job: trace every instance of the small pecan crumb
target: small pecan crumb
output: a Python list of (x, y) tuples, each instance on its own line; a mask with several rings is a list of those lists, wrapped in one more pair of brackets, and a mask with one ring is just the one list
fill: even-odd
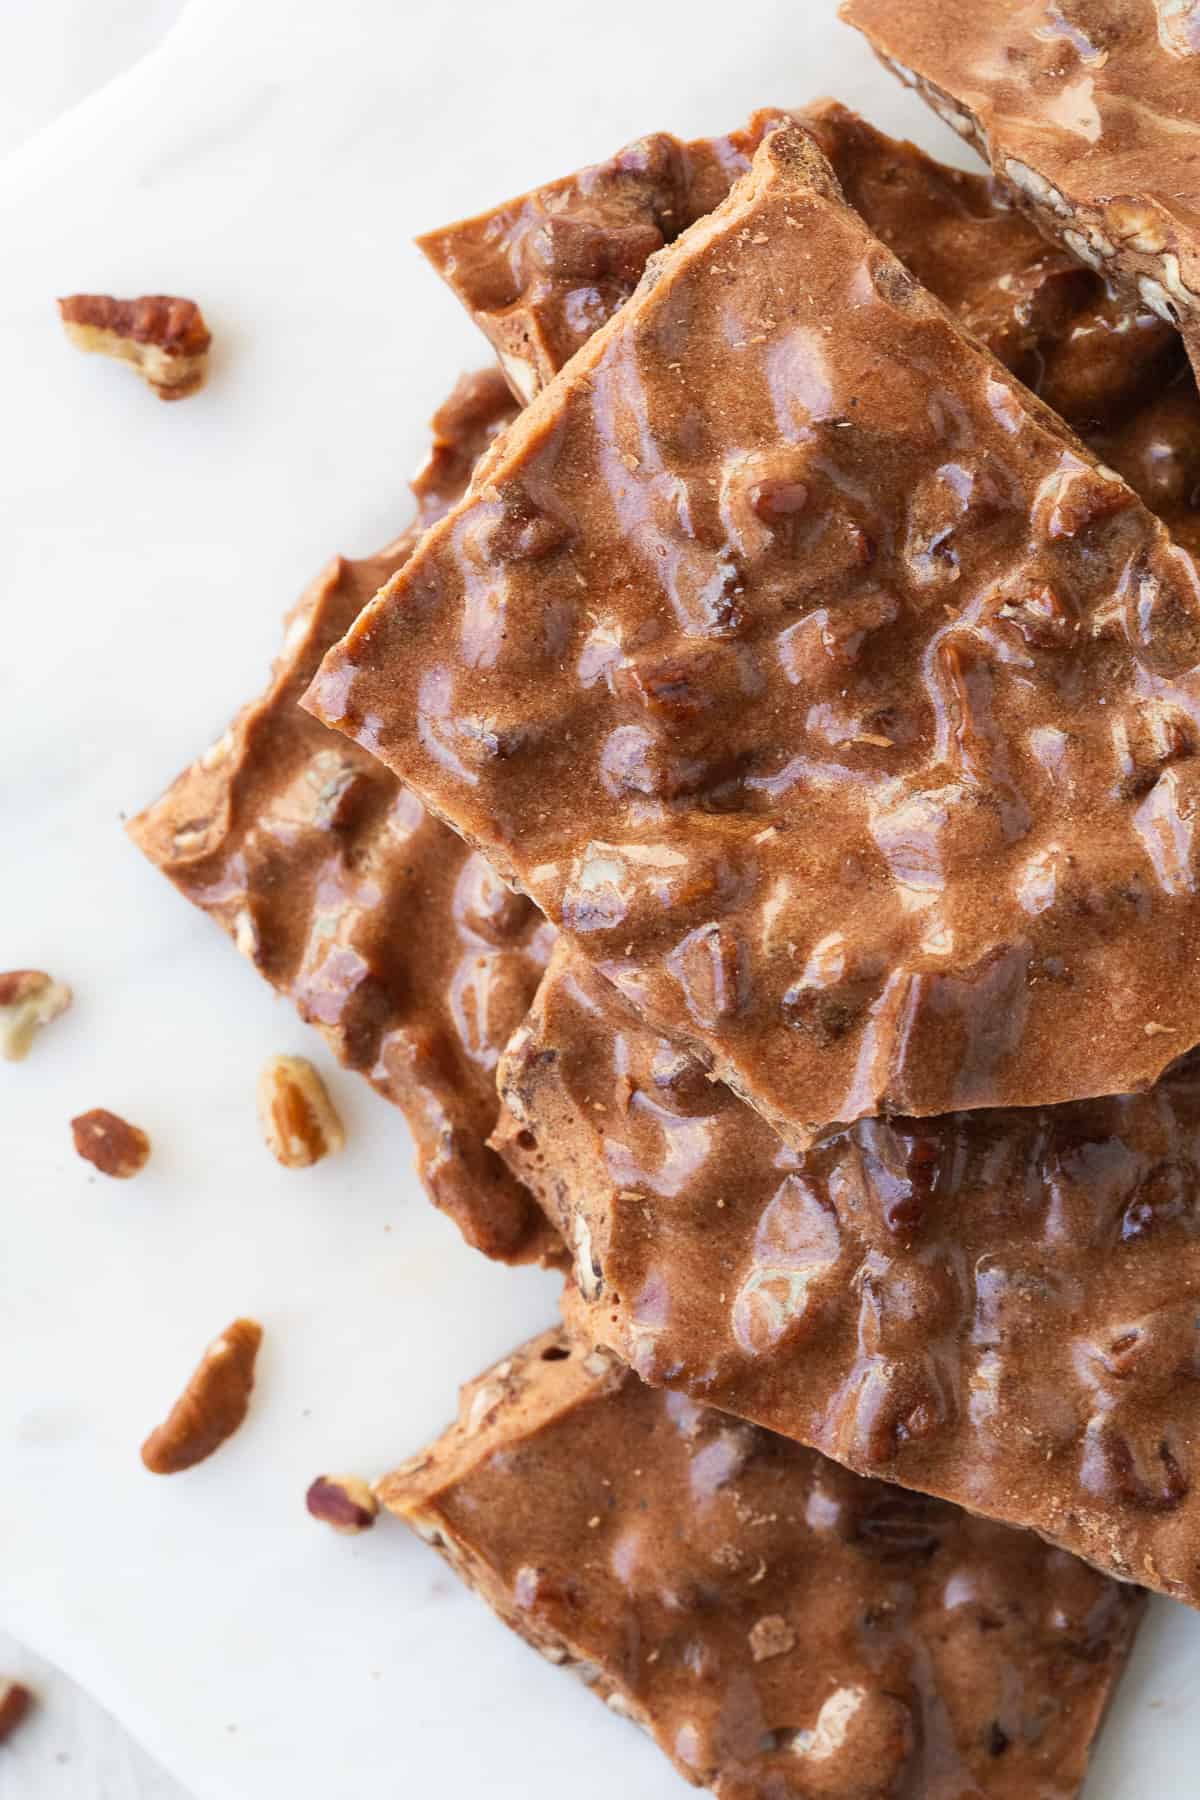
[(22, 1722), (33, 1704), (33, 1697), (29, 1689), (17, 1681), (0, 1678), (0, 1744), (4, 1743), (10, 1735)]
[(310, 1515), (343, 1534), (355, 1535), (371, 1527), (379, 1511), (379, 1503), (368, 1483), (359, 1477), (342, 1475), (321, 1475), (313, 1481), (306, 1494), (306, 1506)]
[(77, 1153), (104, 1174), (117, 1179), (128, 1179), (138, 1174), (149, 1159), (151, 1144), (146, 1133), (107, 1109), (97, 1108), (76, 1117), (70, 1122)]
[(343, 1147), (345, 1133), (318, 1071), (305, 1059), (293, 1056), (275, 1056), (264, 1067), (258, 1085), (258, 1110), (266, 1141), (279, 1163), (287, 1168), (309, 1167)]
[(154, 1474), (171, 1474), (187, 1469), (213, 1454), (238, 1428), (246, 1416), (254, 1381), (255, 1362), (262, 1338), (262, 1328), (255, 1320), (238, 1319), (209, 1346), (183, 1393), (164, 1422), (144, 1442), (141, 1453), (143, 1463)]
[(68, 337), (77, 347), (131, 362), (162, 400), (175, 400), (194, 393), (204, 384), (211, 336), (198, 306), (191, 300), (156, 294), (124, 302), (110, 296), (81, 294), (58, 300), (60, 315)]
[(794, 1630), (781, 1614), (764, 1615), (758, 1620), (749, 1633), (749, 1643), (752, 1657), (755, 1664), (789, 1652), (794, 1648), (796, 1639)]
[(11, 1061), (23, 1060), (28, 1054), (38, 1030), (59, 1016), (69, 1007), (72, 997), (70, 989), (41, 970), (17, 970), (0, 973), (0, 1055)]

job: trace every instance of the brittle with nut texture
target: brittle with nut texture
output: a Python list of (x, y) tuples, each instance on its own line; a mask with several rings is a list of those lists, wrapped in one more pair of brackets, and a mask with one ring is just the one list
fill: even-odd
[(943, 120), (987, 157), (1012, 198), (1082, 262), (1133, 293), (1165, 320), (1180, 327), (1200, 371), (1200, 10), (1193, 0), (1065, 0), (1051, 8), (1041, 0), (978, 0), (953, 31), (935, 0), (844, 0), (842, 16), (866, 35), (886, 66), (920, 94)]
[[(1107, 298), (1102, 282), (1048, 247), (1020, 215), (995, 206), (984, 180), (942, 167), (910, 145), (896, 143), (831, 101), (804, 113), (859, 211), (912, 269), (1024, 379), (1032, 380), (1079, 429), (1099, 437), (1103, 454), (1177, 530), (1195, 523), (1191, 501), (1200, 479), (1200, 409), (1191, 380), (1181, 378), (1171, 332), (1150, 314), (1124, 315)], [(689, 220), (655, 183), (684, 180), (692, 207), (717, 200), (741, 171), (772, 113), (763, 113), (742, 132), (688, 147), (682, 164), (662, 134), (600, 166), (513, 202), (506, 232), (497, 230), (501, 210), (430, 235), (426, 249), (501, 349), (518, 312), (541, 346), (537, 380), (548, 379), (604, 313), (628, 297), (641, 271), (626, 238), (624, 261), (610, 244), (637, 200), (673, 238)], [(269, 859), (257, 853), (256, 806), (269, 826), (273, 800), (262, 781), (251, 782), (237, 819), (228, 821), (228, 861), (221, 879), (213, 879), (214, 857), (191, 815), (220, 811), (220, 795), (282, 741), (307, 733), (315, 770), (335, 740), (296, 717), (287, 671), (281, 668), (277, 693), (240, 756), (223, 742), (133, 826), (135, 838), (190, 897), (214, 914), (278, 986), (287, 976), (260, 952), (257, 913), (268, 913), (284, 875), (293, 896), (301, 887), (280, 828)], [(420, 1104), (426, 1174), (476, 1242), (496, 1173), (493, 1161), (479, 1161), (473, 1182), (454, 1179), (469, 1142), (469, 1125), (451, 1126), (453, 1153), (436, 1125), (449, 1089), (437, 1107)], [(476, 450), (467, 415), (450, 407), (440, 416), (435, 460), (417, 484), (421, 522), (430, 523), (454, 495)], [(314, 667), (323, 642), (331, 642), (388, 569), (341, 563), (339, 576), (327, 587), (306, 647), (300, 635), (295, 674)], [(574, 220), (579, 198), (608, 276), (581, 300), (580, 271), (560, 228), (536, 252), (529, 242), (545, 218)], [(338, 942), (350, 934), (359, 895), (351, 889), (341, 905), (326, 891), (321, 919)], [(512, 281), (525, 281), (504, 319), (489, 320), (486, 308), (500, 278), (502, 253)], [(421, 835), (449, 858), (464, 854), (436, 822), (425, 820)], [(463, 390), (497, 409), (497, 423), (511, 418), (498, 383)], [(351, 1060), (349, 1031), (327, 1023), (325, 1031), (344, 1060)], [(521, 912), (495, 885), (489, 910)], [(473, 1065), (469, 1059), (458, 1078), (459, 1092), (472, 1093)], [(491, 1127), (486, 1080), (479, 1110), (481, 1130)], [(424, 1083), (436, 1079), (437, 1058), (426, 1057), (421, 1067)], [(485, 1241), (495, 1248), (513, 1234), (492, 1228)], [(395, 1097), (394, 1070), (384, 1089)]]
[(417, 244), (487, 336), (516, 396), (525, 405), (634, 291), (650, 256), (718, 205), (745, 170), (766, 131), (794, 115), (764, 108), (726, 137), (685, 142), (661, 132), (639, 139), (602, 164), (580, 170), (476, 216), (424, 234)]
[(866, 1121), (805, 1154), (787, 1150), (768, 1125), (639, 1018), (578, 954), (563, 944), (501, 1068), (508, 1111), (496, 1140), (517, 1173), (538, 1191), (577, 1259), (567, 1318), (580, 1340), (613, 1350), (643, 1378), (771, 1428), (853, 1467), (1037, 1532), (1105, 1569), (1200, 1607), (1200, 1367), (1195, 1322), (1200, 1303), (1200, 1222), (1193, 1201), (1200, 1159), (1200, 1052), (1180, 1063), (1151, 1093), (1044, 1109)]
[(922, 283), (1016, 375), (1049, 403), (1190, 544), (1200, 543), (1200, 405), (1177, 332), (1139, 297), (1131, 307), (1068, 249), (1051, 245), (1022, 213), (1003, 202), (988, 179), (940, 164), (912, 144), (890, 138), (834, 100), (823, 100), (789, 114), (766, 108), (729, 136), (684, 144), (661, 132), (628, 146), (607, 161), (544, 185), (478, 216), (427, 234), (420, 245), (492, 343), (524, 398), (539, 390), (634, 291), (648, 255), (723, 200), (771, 124), (790, 115), (814, 134), (855, 210)]
[(500, 1051), (527, 1009), (548, 955), (552, 933), (530, 902), (506, 891), (482, 859), (422, 807), (377, 761), (318, 724), (296, 704), (324, 653), (411, 550), (421, 531), (462, 493), (474, 462), (516, 411), (499, 373), (465, 377), (435, 419), (433, 455), (416, 481), (418, 524), (374, 559), (337, 559), (305, 595), (289, 620), (284, 646), (266, 694), (241, 712), (228, 732), (128, 827), (135, 842), (187, 898), (211, 916), (274, 987), (292, 998), (301, 1016), (320, 1030), (337, 1057), (403, 1110), (417, 1141), (420, 1172), (432, 1197), (474, 1247), (507, 1262), (537, 1261), (558, 1254), (556, 1240), (536, 1205), (485, 1144), (499, 1110), (493, 1078)]
[(728, 1800), (864, 1800), (887, 1794), (969, 1794), (993, 1800), (1067, 1800), (1076, 1793), (1145, 1600), (1040, 1540), (839, 1468), (816, 1454), (680, 1397), (649, 1390), (606, 1355), (587, 1352), (549, 1331), (463, 1389), (458, 1422), (424, 1453), (378, 1484), (379, 1497), (430, 1543), (505, 1622), (552, 1662), (574, 1669), (598, 1698), (648, 1731), (685, 1779)]
[(1127, 488), (952, 322), (845, 204), (829, 166), (801, 131), (772, 133), (728, 201), (657, 257), (638, 292), (534, 401), (479, 468), (472, 487), (327, 657), (304, 703), (392, 767), (569, 933), (652, 1021), (692, 1048), (799, 1147), (863, 1115), (1069, 1100), (1144, 1085), (1200, 1037), (1200, 913), (1193, 890), (1191, 712), (1200, 678), (1200, 574)]
[(199, 308), (193, 300), (157, 294), (123, 302), (106, 295), (78, 294), (57, 302), (66, 335), (78, 348), (131, 362), (160, 399), (171, 401), (189, 396), (204, 386), (212, 338)]

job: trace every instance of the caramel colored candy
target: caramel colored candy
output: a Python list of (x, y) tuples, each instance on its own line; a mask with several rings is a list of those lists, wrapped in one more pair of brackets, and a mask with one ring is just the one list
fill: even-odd
[(890, 1794), (969, 1794), (988, 1800), (1070, 1800), (1083, 1781), (1088, 1755), (1143, 1606), (1143, 1598), (1037, 1539), (837, 1467), (820, 1456), (679, 1397), (648, 1389), (612, 1361), (547, 1332), (464, 1389), (458, 1422), (424, 1453), (379, 1484), (379, 1498), (424, 1537), (509, 1625), (552, 1662), (575, 1670), (612, 1711), (644, 1727), (687, 1780), (725, 1800), (871, 1800)]
[[(799, 1147), (860, 1116), (1058, 1102), (1143, 1086), (1200, 1037), (1200, 882), (1188, 719), (1200, 701), (1200, 575), (1128, 488), (952, 322), (849, 208), (813, 141), (795, 128), (770, 134), (730, 198), (658, 257), (640, 288), (506, 433), (461, 505), (441, 522), (325, 660), (305, 704), (386, 762), (542, 907), (653, 1022), (696, 1052)], [(1141, 746), (1146, 696), (1162, 717)]]
[(134, 840), (188, 898), (216, 920), (259, 971), (320, 1030), (336, 1055), (403, 1110), (417, 1139), (420, 1170), (432, 1197), (474, 1246), (502, 1260), (520, 1262), (555, 1254), (555, 1240), (532, 1201), (485, 1144), (498, 1112), (493, 1074), (501, 1049), (527, 1010), (553, 935), (530, 903), (506, 892), (484, 863), (370, 756), (321, 726), (295, 704), (323, 655), (411, 551), (422, 525), (436, 518), (463, 492), (471, 467), (515, 412), (498, 373), (465, 378), (434, 422), (434, 453), (416, 483), (419, 524), (375, 558), (334, 561), (292, 612), (270, 686), (129, 830)]

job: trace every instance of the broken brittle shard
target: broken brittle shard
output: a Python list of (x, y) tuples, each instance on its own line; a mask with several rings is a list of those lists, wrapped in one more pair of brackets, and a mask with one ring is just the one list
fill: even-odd
[(583, 1351), (553, 1330), (523, 1347), (463, 1390), (458, 1422), (425, 1452), (378, 1484), (379, 1498), (435, 1547), (506, 1623), (552, 1662), (573, 1670), (613, 1711), (646, 1729), (687, 1781), (729, 1800), (866, 1800), (866, 1796), (968, 1794), (989, 1800), (1072, 1800), (1084, 1777), (1090, 1752), (1145, 1600), (1038, 1539), (841, 1469), (817, 1455), (680, 1397), (649, 1390), (606, 1356)]
[(1200, 649), (1200, 583), (1195, 566), (1125, 485), (953, 323), (850, 209), (812, 139), (794, 127), (769, 135), (731, 197), (654, 259), (640, 288), (485, 456), (469, 490), (326, 659), (305, 704), (385, 762), (544, 908), (652, 1022), (689, 1046), (799, 1147), (860, 1116), (1064, 1101), (1145, 1086), (1200, 1036), (1200, 914), (1192, 795)]
[(419, 247), (489, 338), (516, 396), (525, 405), (634, 291), (651, 256), (724, 200), (735, 181), (745, 174), (765, 132), (796, 115), (762, 108), (741, 128), (725, 136), (686, 142), (662, 131), (634, 141), (604, 163), (582, 169), (471, 218), (428, 233), (418, 239)]
[(936, 0), (845, 0), (841, 15), (865, 34), (887, 66), (922, 95), (940, 117), (986, 156), (1016, 202), (1087, 265), (1125, 286), (1164, 319), (1181, 327), (1194, 360), (1200, 363), (1200, 0), (988, 0), (972, 6), (951, 31)]
[(868, 1120), (804, 1153), (788, 1150), (765, 1122), (640, 1019), (572, 947), (559, 945), (532, 1012), (500, 1065), (507, 1110), (496, 1141), (516, 1174), (536, 1191), (576, 1257), (569, 1321), (579, 1340), (613, 1350), (644, 1379), (759, 1423), (855, 1468), (1031, 1529), (1109, 1571), (1200, 1607), (1200, 1365), (1194, 1326), (1200, 1285), (1200, 1229), (1192, 1199), (1200, 1150), (1200, 1055), (1189, 1056), (1148, 1094), (1005, 1112), (977, 1111), (928, 1120)]
[(495, 1070), (502, 1045), (526, 1013), (554, 935), (529, 902), (506, 891), (485, 863), (371, 757), (320, 725), (296, 704), (322, 657), (386, 579), (402, 566), (426, 524), (461, 495), (474, 461), (515, 412), (498, 372), (465, 378), (436, 419), (434, 455), (416, 482), (419, 523), (378, 556), (355, 561), (339, 557), (314, 583), (292, 614), (269, 688), (128, 830), (136, 843), (188, 899), (217, 921), (260, 972), (322, 1033), (339, 1059), (402, 1109), (417, 1139), (420, 1172), (433, 1198), (474, 1246), (504, 1261), (528, 1261), (556, 1255), (556, 1239), (532, 1200), (485, 1145), (497, 1113)]

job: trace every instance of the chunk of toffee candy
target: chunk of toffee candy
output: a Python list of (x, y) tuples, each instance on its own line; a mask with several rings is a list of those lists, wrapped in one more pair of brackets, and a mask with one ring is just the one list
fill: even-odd
[(1100, 276), (1083, 268), (1069, 250), (1054, 250), (1021, 212), (997, 201), (987, 179), (942, 166), (911, 144), (890, 139), (835, 101), (824, 100), (794, 113), (765, 108), (729, 135), (686, 143), (662, 132), (642, 138), (606, 160), (421, 238), (420, 246), (488, 337), (522, 400), (528, 401), (633, 293), (649, 257), (722, 201), (744, 173), (767, 130), (791, 118), (815, 135), (853, 206), (907, 267), (1010, 367), (1084, 435), (1116, 420), (1176, 372), (1182, 353), (1176, 332), (1141, 301), (1133, 309), (1113, 296)]
[(502, 1046), (523, 1017), (545, 964), (552, 932), (529, 902), (508, 892), (487, 866), (373, 759), (302, 712), (296, 703), (326, 651), (410, 552), (421, 531), (462, 494), (475, 460), (516, 412), (497, 371), (464, 378), (435, 419), (433, 456), (415, 483), (419, 521), (380, 555), (356, 561), (339, 558), (314, 582), (289, 619), (284, 645), (266, 692), (129, 829), (134, 841), (188, 899), (215, 919), (265, 978), (320, 1030), (336, 1056), (402, 1109), (417, 1139), (420, 1170), (431, 1196), (472, 1244), (500, 1260), (523, 1262), (556, 1254), (554, 1241), (540, 1211), (485, 1143), (499, 1110), (493, 1076)]
[(964, 15), (960, 29), (949, 31), (933, 0), (845, 0), (841, 15), (866, 35), (886, 65), (925, 98), (938, 115), (984, 154), (1012, 197), (1088, 266), (1123, 284), (1164, 319), (1182, 329), (1194, 361), (1200, 361), (1200, 4), (1195, 0), (1065, 0), (1051, 7), (1042, 0), (985, 0)]
[(558, 949), (532, 1012), (501, 1066), (508, 1111), (496, 1139), (516, 1173), (536, 1188), (574, 1252), (576, 1288), (567, 1315), (580, 1339), (612, 1350), (646, 1379), (769, 1427), (860, 1471), (900, 1482), (1039, 1533), (1117, 1575), (1200, 1606), (1200, 1348), (1200, 1225), (1193, 1199), (1200, 1153), (1200, 1054), (1184, 1060), (1150, 1093), (1043, 1109), (966, 1113), (930, 1120), (865, 1121), (805, 1154), (787, 1150), (765, 1122), (639, 1019), (576, 951)]
[(84, 351), (100, 353), (132, 363), (161, 400), (178, 400), (196, 392), (205, 382), (211, 336), (198, 306), (191, 300), (157, 294), (125, 301), (102, 295), (79, 294), (58, 301), (63, 326), (71, 342)]
[[(772, 133), (727, 201), (653, 261), (642, 286), (493, 448), (468, 491), (327, 657), (304, 704), (385, 761), (571, 935), (652, 1021), (692, 1047), (799, 1146), (862, 1115), (1057, 1101), (1143, 1086), (1200, 1036), (1200, 918), (1189, 717), (1200, 699), (1200, 577), (1155, 519), (927, 296), (847, 205), (811, 140), (794, 130)], [(1142, 721), (1149, 710), (1179, 720), (1181, 736), (1143, 743)]]
[(644, 1727), (687, 1780), (728, 1800), (864, 1800), (887, 1794), (971, 1793), (993, 1800), (1066, 1800), (1078, 1792), (1097, 1731), (1141, 1614), (1144, 1598), (1039, 1540), (839, 1468), (817, 1455), (681, 1397), (649, 1390), (605, 1356), (581, 1351), (559, 1332), (547, 1332), (464, 1389), (458, 1422), (423, 1455), (378, 1484), (381, 1500), (434, 1546), (505, 1622), (552, 1662), (572, 1668), (612, 1710)]
[(422, 235), (417, 244), (488, 337), (517, 397), (525, 405), (634, 291), (651, 256), (724, 200), (735, 180), (745, 173), (766, 132), (796, 115), (763, 108), (728, 136), (685, 142), (667, 133), (653, 133), (630, 143), (606, 161), (547, 184), (478, 215)]
[[(835, 101), (824, 100), (796, 114), (818, 141), (852, 206), (907, 267), (966, 327), (1085, 438), (1190, 548), (1200, 541), (1200, 405), (1177, 332), (1140, 299), (1132, 306), (1066, 248), (1051, 244), (1024, 214), (999, 198), (990, 179), (940, 164), (912, 144), (891, 139)], [(619, 152), (607, 162), (555, 181), (477, 217), (428, 235), (422, 246), (501, 355), (524, 366), (513, 377), (529, 393), (541, 388), (632, 293), (644, 269), (640, 250), (658, 248), (719, 203), (748, 164), (769, 123), (787, 115), (769, 111), (756, 114), (744, 130), (686, 145), (659, 133)], [(584, 239), (595, 253), (580, 257)]]

